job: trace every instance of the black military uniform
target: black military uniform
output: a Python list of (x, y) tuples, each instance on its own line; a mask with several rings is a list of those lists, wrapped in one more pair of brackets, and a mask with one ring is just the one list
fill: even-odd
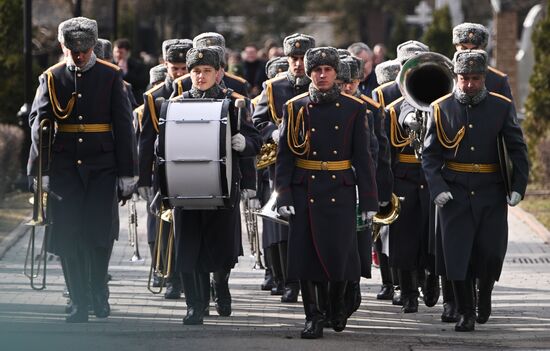
[[(360, 212), (377, 211), (378, 204), (374, 165), (370, 156), (368, 127), (365, 116), (366, 110), (364, 102), (350, 95), (341, 94), (339, 88), (335, 85), (327, 91), (320, 92), (312, 83), (308, 92), (297, 96), (286, 103), (284, 109), (282, 134), (277, 157), (276, 182), (279, 212), (292, 211), (288, 206), (293, 206), (295, 214), (290, 217), (288, 253), (288, 274), (290, 279), (301, 279), (302, 298), (306, 315), (306, 324), (301, 338), (321, 338), (326, 316), (325, 306), (329, 305), (331, 310), (331, 322), (334, 330), (341, 331), (345, 328), (347, 317), (344, 296), (347, 281), (358, 281), (360, 277), (360, 260), (357, 245), (356, 220), (356, 184), (358, 189)], [(305, 57), (306, 73), (310, 73), (313, 68), (322, 65), (329, 65), (338, 70), (339, 57), (335, 48), (324, 48), (309, 49)], [(330, 303), (326, 299), (326, 286), (330, 282)]]
[[(253, 115), (254, 125), (261, 131), (264, 143), (273, 142), (273, 134), (277, 129), (282, 120), (284, 102), (307, 91), (310, 81), (307, 76), (297, 77), (289, 69), (286, 73), (277, 76), (265, 82)], [(299, 281), (287, 279), (287, 257), (288, 227), (274, 223), (269, 223), (264, 234), (264, 246), (267, 250), (270, 264), (277, 283), (271, 294), (282, 294), (281, 302), (296, 302), (299, 291)], [(294, 56), (299, 57), (304, 55), (307, 50), (315, 46), (315, 41), (312, 36), (296, 33), (285, 38), (283, 42), (284, 53), (287, 57)], [(275, 165), (269, 167), (269, 178), (273, 185), (270, 191), (274, 191)]]
[(96, 317), (107, 317), (109, 313), (107, 279), (108, 258), (113, 245), (112, 228), (117, 181), (125, 195), (130, 194), (137, 168), (136, 146), (130, 106), (120, 70), (116, 65), (97, 59), (93, 53), (88, 61), (77, 66), (73, 61), (71, 52), (85, 53), (95, 45), (97, 38), (97, 25), (95, 21), (82, 17), (70, 19), (60, 24), (58, 37), (67, 53), (67, 60), (53, 66), (43, 73), (33, 104), (32, 145), (29, 158), (28, 170), (30, 175), (36, 175), (39, 149), (37, 144), (41, 121), (47, 119), (56, 124), (56, 133), (52, 147), (51, 163), (48, 174), (51, 179), (50, 189), (62, 197), (62, 201), (50, 201), (49, 205), (53, 215), (52, 236), (47, 249), (61, 257), (73, 304), (72, 312), (67, 316), (67, 322), (84, 322), (88, 321), (89, 285), (90, 280), (93, 306)]
[[(494, 282), (499, 279), (507, 246), (507, 212), (506, 193), (503, 176), (499, 171), (499, 161), (497, 139), (502, 136), (513, 164), (513, 171), (511, 187), (513, 200), (508, 200), (511, 205), (517, 204), (525, 192), (528, 174), (528, 164), (526, 147), (511, 100), (497, 93), (489, 92), (484, 88), (474, 96), (469, 96), (457, 87), (454, 92), (432, 103), (432, 116), (426, 137), (422, 163), (430, 189), (431, 197), (437, 204), (443, 193), (449, 192), (453, 197), (446, 202), (439, 203), (438, 214), (438, 224), (441, 234), (438, 244), (437, 261), (439, 273), (451, 280), (460, 317), (455, 327), (455, 331), (472, 331), (476, 321), (473, 279), (479, 278), (478, 323), (484, 323), (488, 320), (491, 310), (491, 292)], [(484, 74), (487, 69), (487, 54), (480, 50), (468, 50), (455, 53), (455, 74)]]
[[(235, 106), (235, 99), (244, 97), (221, 87), (217, 84), (206, 91), (200, 91), (194, 87), (177, 99), (201, 98), (230, 99), (231, 103), (229, 113), (233, 136), (240, 133), (245, 139), (246, 143), (244, 149), (238, 152), (232, 149), (232, 194), (234, 194), (230, 208), (217, 210), (187, 210), (176, 208), (174, 214), (174, 220), (176, 231), (176, 270), (182, 273), (187, 306), (187, 314), (184, 320), (184, 324), (202, 324), (205, 307), (209, 301), (205, 301), (205, 291), (209, 291), (208, 282), (208, 272), (214, 272), (213, 285), (216, 296), (216, 306), (218, 313), (222, 316), (229, 316), (231, 312), (231, 297), (227, 283), (230, 271), (237, 261), (238, 256), (242, 254), (241, 231), (241, 222), (239, 204), (242, 175), (247, 173), (238, 160), (242, 157), (253, 157), (259, 152), (261, 141), (260, 135), (249, 120), (245, 119), (241, 121), (241, 130), (237, 133), (237, 112)], [(220, 55), (213, 47), (190, 50), (187, 55), (187, 63), (190, 70), (199, 65), (208, 65), (220, 70)]]

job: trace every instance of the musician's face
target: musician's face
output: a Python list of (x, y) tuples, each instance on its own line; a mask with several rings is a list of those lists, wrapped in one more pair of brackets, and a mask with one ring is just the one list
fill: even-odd
[(468, 50), (479, 49), (479, 47), (478, 46), (471, 43), (463, 43), (455, 45), (456, 50), (459, 51)]
[(67, 48), (63, 46), (63, 50), (65, 54), (66, 55), (70, 55), (73, 61), (77, 67), (81, 68), (85, 66), (87, 64), (91, 57), (91, 55), (93, 51), (93, 47), (88, 49), (87, 51), (74, 51)]
[(337, 75), (336, 70), (332, 66), (326, 65), (320, 65), (313, 68), (310, 75), (312, 81), (315, 87), (321, 91), (326, 91), (332, 88), (335, 83)]
[(305, 56), (302, 55), (298, 56), (290, 56), (288, 57), (289, 69), (293, 76), (298, 77), (302, 77), (305, 75), (304, 62), (304, 57)]
[(198, 89), (202, 91), (207, 90), (216, 84), (216, 79), (219, 73), (219, 70), (217, 70), (213, 67), (208, 65), (201, 65), (194, 67), (191, 71), (191, 77), (193, 86)]
[(482, 90), (484, 86), (485, 82), (485, 78), (483, 74), (457, 74), (457, 87), (469, 96), (474, 96)]
[(173, 79), (175, 79), (188, 73), (188, 71), (186, 63), (179, 63), (165, 62), (165, 64), (167, 68), (168, 75)]
[(356, 92), (360, 83), (360, 81), (358, 80), (353, 80), (352, 82), (344, 84), (344, 93), (352, 95)]

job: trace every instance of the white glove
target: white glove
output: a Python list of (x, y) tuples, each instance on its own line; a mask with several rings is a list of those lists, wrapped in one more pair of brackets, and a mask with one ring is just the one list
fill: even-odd
[(389, 201), (383, 201), (379, 202), (379, 207), (386, 207), (389, 203)]
[(141, 198), (142, 198), (148, 202), (150, 202), (152, 199), (154, 194), (153, 193), (153, 188), (150, 186), (140, 186), (142, 187), (138, 187), (138, 192)]
[(449, 192), (442, 192), (435, 197), (434, 202), (437, 206), (441, 208), (442, 207), (450, 200), (454, 199), (453, 198), (452, 194)]
[(290, 215), (294, 215), (295, 213), (295, 211), (294, 206), (281, 206), (283, 207), (279, 207), (278, 210), (279, 215), (283, 216), (284, 217), (290, 217)]
[(516, 206), (521, 200), (521, 195), (517, 192), (513, 191), (510, 196), (507, 196), (507, 201), (510, 206)]
[(241, 196), (243, 200), (247, 200), (252, 198), (256, 196), (256, 191), (252, 189), (242, 189), (241, 192)]
[(271, 136), (272, 139), (274, 143), (278, 143), (280, 138), (280, 133), (278, 129), (277, 129), (275, 130), (274, 130)]
[(231, 141), (232, 149), (238, 152), (242, 152), (245, 148), (246, 146), (246, 142), (245, 137), (241, 134), (239, 133), (232, 136)]
[[(42, 190), (45, 192), (49, 192), (49, 176), (42, 176)], [(37, 189), (37, 178), (36, 176), (33, 180), (33, 190), (36, 191)]]
[(364, 211), (361, 213), (361, 217), (363, 221), (371, 221), (376, 214), (378, 212), (374, 211)]
[(420, 122), (416, 119), (416, 115), (415, 112), (411, 112), (405, 117), (404, 122), (404, 124), (411, 129), (411, 130), (416, 131), (421, 128)]
[(139, 178), (137, 177), (121, 177), (119, 178), (118, 179), (118, 184), (119, 188), (121, 191), (122, 196), (126, 196), (131, 195), (131, 194), (135, 189), (135, 187)]

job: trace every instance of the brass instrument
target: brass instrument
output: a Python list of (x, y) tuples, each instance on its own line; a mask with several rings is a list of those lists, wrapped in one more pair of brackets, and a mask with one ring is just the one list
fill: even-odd
[(403, 197), (399, 197), (393, 192), (391, 199), (386, 211), (377, 213), (372, 220), (372, 242), (374, 243), (378, 238), (380, 234), (380, 230), (382, 226), (392, 224), (399, 217), (401, 206), (401, 201), (405, 201)]
[[(172, 274), (172, 266), (174, 247), (174, 240), (173, 209), (166, 209), (161, 203), (160, 211), (154, 214), (159, 218), (153, 252), (153, 257), (151, 257), (151, 262), (147, 285), (147, 289), (154, 294), (159, 294), (162, 292), (165, 282)], [(167, 222), (171, 224), (167, 239), (167, 246), (166, 250), (162, 250), (164, 241), (163, 222)], [(153, 275), (160, 276), (161, 280), (158, 290), (154, 290), (152, 285)], [(151, 203), (152, 208), (154, 204), (159, 197), (160, 193), (157, 194)]]
[(245, 218), (246, 227), (248, 235), (249, 242), (251, 246), (251, 251), (255, 258), (254, 269), (265, 269), (261, 260), (260, 237), (257, 220), (256, 213), (259, 208), (254, 205), (259, 202), (251, 199), (242, 200), (243, 206), (243, 211)]
[[(24, 274), (29, 278), (30, 282), (31, 288), (35, 290), (45, 290), (46, 284), (47, 253), (46, 250), (48, 232), (45, 227), (50, 224), (46, 216), (47, 193), (43, 187), (44, 159), (44, 152), (46, 152), (47, 171), (51, 158), (51, 149), (53, 134), (52, 123), (49, 119), (45, 119), (40, 122), (40, 127), (38, 145), (38, 168), (33, 198), (32, 197), (33, 211), (33, 217), (26, 225), (31, 226), (31, 232), (26, 252), (24, 267)], [(35, 240), (37, 227), (44, 227), (44, 236), (40, 253), (36, 257), (35, 252)], [(35, 280), (39, 277), (42, 272), (42, 280), (40, 285), (35, 285)], [(43, 140), (46, 136), (46, 141)]]
[(450, 93), (454, 90), (455, 80), (455, 75), (453, 71), (453, 64), (448, 58), (440, 54), (433, 52), (424, 52), (418, 54), (407, 61), (401, 69), (397, 78), (397, 83), (402, 95), (409, 104), (417, 109), (416, 115), (416, 119), (421, 126), (419, 130), (409, 132), (409, 138), (411, 141), (411, 146), (415, 151), (416, 158), (420, 159), (423, 149), (423, 144), (427, 128), (428, 114), (430, 110), (430, 104), (434, 101)]
[(279, 215), (277, 211), (277, 192), (273, 191), (268, 201), (260, 210), (255, 212), (255, 215), (280, 224), (285, 225), (289, 225), (288, 219), (285, 218)]
[(267, 167), (275, 163), (276, 161), (277, 152), (278, 144), (274, 142), (268, 142), (263, 144), (259, 153), (256, 167), (258, 169), (262, 169)]
[(130, 259), (131, 262), (143, 262), (144, 260), (140, 255), (138, 243), (138, 234), (137, 230), (138, 224), (138, 220), (136, 204), (138, 200), (138, 195), (134, 193), (131, 198), (128, 207), (128, 239), (129, 245), (133, 247), (134, 251), (133, 255)]

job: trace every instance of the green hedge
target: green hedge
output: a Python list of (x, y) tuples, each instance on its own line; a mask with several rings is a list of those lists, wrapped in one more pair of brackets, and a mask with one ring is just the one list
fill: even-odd
[(24, 134), (20, 127), (12, 125), (0, 124), (0, 198), (3, 198), (6, 193), (12, 190), (13, 185), (16, 180), (21, 167), (20, 162), (20, 154), (24, 138)]

